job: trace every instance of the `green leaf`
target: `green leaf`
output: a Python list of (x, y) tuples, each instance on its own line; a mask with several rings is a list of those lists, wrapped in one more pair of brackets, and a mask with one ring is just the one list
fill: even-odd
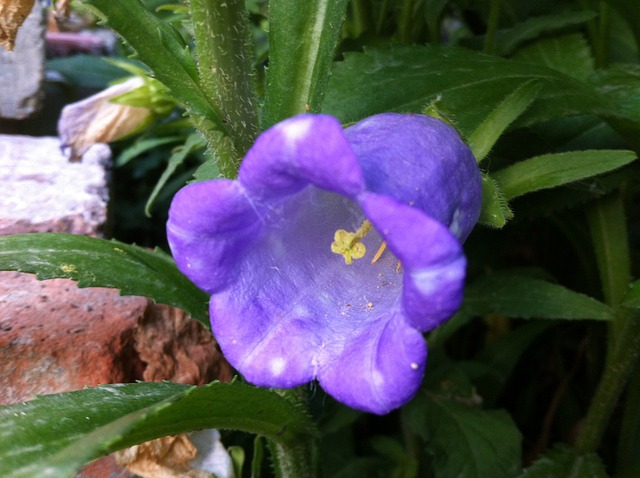
[(106, 287), (119, 289), (123, 295), (135, 295), (148, 297), (158, 302), (181, 308), (208, 327), (208, 296), (189, 281), (178, 269), (170, 256), (158, 249), (152, 251), (141, 247), (120, 242), (68, 234), (43, 233), (0, 237), (0, 270), (11, 270), (36, 274), (38, 279), (67, 278), (78, 282), (78, 287)]
[(615, 150), (592, 150), (547, 154), (521, 161), (491, 174), (492, 177), (499, 185), (504, 195), (507, 200), (535, 191), (556, 187), (617, 169), (635, 160), (638, 156), (633, 151)]
[(535, 461), (532, 466), (519, 475), (518, 478), (608, 478), (605, 468), (599, 456), (595, 453), (591, 453), (584, 455), (579, 455), (574, 449), (564, 446), (556, 446), (542, 457)]
[(635, 0), (607, 0), (607, 3), (613, 6), (627, 22), (629, 27), (632, 31), (636, 41), (637, 46), (640, 50), (640, 3)]
[(599, 70), (590, 78), (590, 82), (596, 86), (599, 91), (606, 95), (614, 101), (625, 115), (633, 118), (640, 119), (640, 65), (634, 64), (618, 64), (606, 69)]
[(46, 65), (47, 70), (52, 70), (61, 73), (67, 80), (80, 87), (99, 89), (105, 89), (115, 80), (128, 76), (128, 73), (119, 67), (105, 60), (104, 57), (100, 57), (93, 55), (79, 54), (75, 54), (71, 56), (59, 58), (52, 58), (47, 60)]
[(306, 414), (272, 391), (237, 382), (229, 383), (216, 382), (202, 387), (187, 386), (165, 382), (109, 385), (60, 394), (39, 397), (23, 404), (0, 407), (0, 471), (3, 477), (11, 478), (40, 476), (71, 477), (83, 464), (104, 454), (155, 438), (183, 433), (204, 428), (234, 429), (259, 434), (288, 447), (295, 446), (296, 442), (315, 432), (314, 425)]
[(416, 459), (412, 457), (405, 447), (395, 439), (387, 436), (378, 435), (370, 438), (370, 445), (377, 454), (385, 458), (392, 465), (392, 471), (388, 475), (403, 477), (414, 477), (418, 476), (418, 471), (419, 465)]
[(175, 150), (169, 159), (166, 167), (150, 195), (145, 206), (145, 212), (147, 216), (151, 216), (151, 209), (158, 195), (167, 182), (179, 166), (183, 164), (189, 154), (198, 149), (203, 149), (206, 145), (201, 135), (197, 133), (193, 133), (188, 137), (183, 145)]
[(631, 308), (640, 308), (640, 280), (632, 282), (629, 286), (629, 289), (622, 299), (621, 305)]
[(267, 74), (267, 91), (263, 113), (263, 127), (266, 128), (284, 119), (306, 111), (319, 112), (320, 110), (336, 47), (341, 33), (348, 0), (319, 0), (311, 2), (305, 2), (285, 0), (270, 0), (269, 5), (269, 68)]
[(513, 215), (499, 186), (489, 175), (482, 173), (482, 201), (481, 212), (479, 222), (490, 227), (501, 228), (506, 224), (507, 220), (511, 219)]
[(547, 216), (559, 211), (583, 206), (594, 199), (601, 197), (619, 188), (622, 183), (632, 183), (640, 178), (640, 162), (635, 162), (628, 167), (609, 173), (594, 177), (574, 183), (566, 187), (545, 190), (537, 192), (535, 196), (518, 202), (518, 216), (525, 217)]
[(221, 177), (220, 168), (219, 170), (218, 164), (215, 157), (210, 157), (210, 154), (205, 154), (205, 160), (195, 171), (193, 175), (193, 180), (196, 182), (217, 179)]
[(501, 410), (483, 410), (441, 397), (423, 393), (407, 405), (406, 410), (408, 418), (407, 422), (426, 442), (426, 451), (432, 458), (433, 475), (439, 478), (455, 478), (459, 477), (472, 478), (511, 478), (520, 468), (520, 433), (508, 414)]
[(512, 28), (501, 30), (496, 33), (496, 40), (500, 56), (508, 56), (517, 48), (522, 44), (538, 37), (542, 34), (558, 31), (570, 26), (577, 25), (584, 23), (596, 17), (597, 13), (587, 10), (579, 10), (577, 11), (568, 11), (560, 13), (527, 18), (525, 21), (515, 24)]
[(568, 289), (560, 285), (536, 278), (509, 272), (498, 272), (477, 280), (466, 288), (464, 301), (462, 306), (465, 312), (474, 315), (483, 315), (495, 313), (514, 318), (525, 318), (562, 319), (577, 320), (582, 319), (611, 320), (613, 316), (612, 308), (588, 296)]
[(115, 161), (115, 167), (122, 167), (138, 156), (146, 152), (155, 148), (166, 144), (177, 143), (183, 140), (183, 136), (160, 136), (158, 137), (154, 137), (142, 139), (137, 141), (133, 144), (122, 151)]
[(540, 40), (520, 50), (513, 58), (517, 60), (540, 64), (559, 71), (569, 76), (582, 80), (586, 79), (594, 72), (594, 62), (589, 44), (582, 34), (572, 34), (558, 37), (549, 38)]
[(505, 335), (487, 345), (477, 356), (477, 360), (487, 365), (491, 371), (491, 383), (486, 379), (479, 381), (478, 387), (485, 402), (493, 403), (502, 391), (504, 386), (522, 357), (527, 352), (529, 345), (554, 324), (549, 321), (531, 321), (511, 330)]
[(608, 116), (620, 113), (606, 97), (587, 84), (556, 71), (537, 65), (499, 58), (460, 48), (432, 46), (399, 46), (388, 49), (368, 49), (363, 53), (346, 53), (344, 61), (335, 63), (323, 109), (327, 113), (337, 116), (346, 124), (371, 115), (387, 111), (420, 112), (426, 104), (440, 98), (445, 107), (456, 116), (456, 125), (466, 137), (503, 101), (505, 92), (513, 91), (534, 78), (541, 86), (537, 99), (512, 126), (517, 127), (530, 125), (558, 117), (586, 114)]
[(514, 122), (531, 104), (537, 96), (541, 86), (536, 80), (530, 80), (520, 86), (514, 91), (509, 94), (482, 122), (469, 138), (469, 145), (478, 163), (480, 163), (488, 154), (501, 135), (506, 131), (510, 124)]
[(425, 0), (424, 5), (424, 15), (427, 26), (429, 30), (430, 38), (432, 42), (437, 43), (441, 41), (441, 23), (443, 14), (446, 7), (450, 0)]

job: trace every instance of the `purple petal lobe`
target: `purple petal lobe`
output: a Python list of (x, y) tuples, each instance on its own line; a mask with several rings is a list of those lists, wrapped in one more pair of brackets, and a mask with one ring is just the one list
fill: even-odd
[(481, 177), (474, 156), (452, 127), (434, 117), (391, 113), (384, 113), (367, 118), (346, 129), (345, 134), (357, 156), (364, 173), (367, 190), (387, 195), (407, 204), (411, 204), (424, 211), (430, 216), (449, 227), (459, 240), (464, 241), (478, 220), (481, 201)]
[(313, 380), (315, 375), (314, 357), (320, 342), (316, 332), (317, 326), (304, 308), (293, 305), (291, 311), (278, 317), (273, 316), (274, 312), (282, 310), (282, 304), (274, 303), (279, 297), (268, 295), (265, 289), (257, 297), (247, 297), (241, 290), (233, 288), (214, 296), (211, 301), (210, 310), (212, 329), (226, 357), (251, 383), (262, 386), (287, 388), (297, 386)]
[(399, 203), (394, 198), (368, 193), (359, 196), (359, 201), (364, 211), (401, 263), (404, 270), (402, 300), (408, 318), (414, 326), (423, 331), (430, 330), (454, 314), (462, 301), (466, 262), (461, 246), (456, 238), (445, 226), (426, 215), (419, 209)]
[(421, 334), (406, 324), (400, 314), (392, 314), (372, 323), (346, 344), (344, 350), (318, 370), (318, 379), (325, 391), (350, 407), (378, 414), (385, 414), (409, 401), (419, 388), (423, 375), (427, 352), (426, 344)]
[(310, 183), (323, 189), (341, 193), (348, 196), (352, 196), (363, 190), (364, 182), (361, 169), (354, 154), (345, 137), (340, 123), (331, 116), (304, 114), (286, 120), (265, 131), (256, 141), (243, 162), (239, 172), (239, 180), (254, 197), (262, 199), (295, 193)]
[(179, 191), (174, 198), (170, 208), (167, 226), (167, 235), (170, 246), (179, 269), (199, 287), (209, 293), (213, 293), (227, 286), (235, 278), (235, 265), (244, 255), (251, 242), (259, 232), (260, 226), (259, 217), (237, 181), (217, 180), (191, 184)]

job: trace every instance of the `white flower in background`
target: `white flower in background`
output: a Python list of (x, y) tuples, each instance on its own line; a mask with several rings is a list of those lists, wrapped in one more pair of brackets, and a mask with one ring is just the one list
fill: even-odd
[(231, 457), (220, 440), (220, 432), (215, 429), (206, 429), (187, 434), (165, 437), (140, 444), (115, 453), (116, 462), (141, 478), (210, 478), (213, 474), (217, 478), (235, 478), (233, 463)]
[(220, 432), (216, 429), (206, 429), (190, 433), (189, 437), (198, 450), (198, 454), (191, 462), (191, 467), (196, 470), (200, 470), (214, 474), (218, 478), (234, 478), (234, 469), (232, 459), (229, 453), (221, 441)]
[(175, 104), (166, 94), (166, 88), (156, 80), (137, 76), (108, 88), (83, 100), (64, 107), (58, 122), (58, 132), (64, 150), (68, 150), (71, 161), (77, 161), (94, 143), (107, 143), (123, 138), (144, 128), (157, 116), (169, 113)]

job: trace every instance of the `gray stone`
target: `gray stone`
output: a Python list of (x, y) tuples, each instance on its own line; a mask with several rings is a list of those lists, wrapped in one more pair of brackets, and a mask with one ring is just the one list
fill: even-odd
[(3, 192), (0, 196), (0, 235), (17, 234), (27, 232), (63, 232), (94, 236), (100, 234), (107, 217), (108, 185), (108, 166), (110, 162), (110, 150), (107, 145), (98, 144), (89, 149), (80, 162), (72, 163), (62, 154), (60, 140), (54, 137), (39, 137), (0, 135), (0, 186)]

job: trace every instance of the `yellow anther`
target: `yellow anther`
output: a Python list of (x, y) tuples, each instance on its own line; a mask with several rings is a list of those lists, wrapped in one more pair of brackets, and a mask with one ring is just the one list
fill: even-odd
[(375, 254), (371, 261), (371, 264), (373, 264), (378, 261), (380, 257), (381, 257), (387, 246), (386, 242), (382, 242), (382, 243), (378, 250)]
[(366, 247), (360, 242), (371, 229), (371, 223), (365, 219), (359, 229), (355, 232), (351, 232), (341, 229), (337, 230), (334, 235), (334, 241), (331, 245), (331, 250), (332, 252), (343, 256), (347, 265), (352, 264), (353, 260), (361, 258), (366, 254)]

